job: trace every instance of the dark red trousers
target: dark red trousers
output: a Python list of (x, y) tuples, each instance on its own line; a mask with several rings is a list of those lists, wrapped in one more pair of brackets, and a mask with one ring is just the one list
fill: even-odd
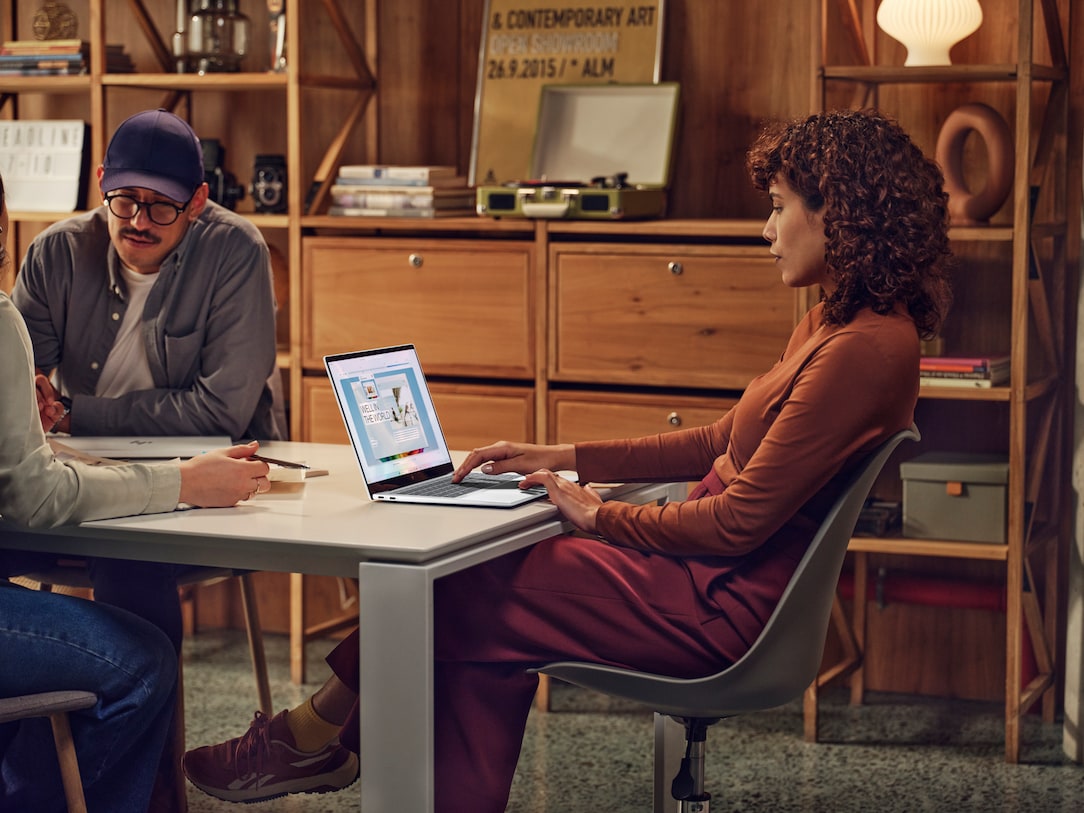
[[(711, 675), (743, 655), (767, 620), (812, 534), (783, 544), (769, 544), (746, 558), (680, 558), (636, 551), (589, 538), (562, 536), (438, 580), (435, 585), (435, 722), (436, 808), (443, 813), (501, 813), (505, 808), (538, 678), (525, 669), (561, 659), (600, 662), (681, 677)], [(356, 688), (359, 658), (356, 632), (333, 651), (327, 661), (343, 682)], [(358, 750), (357, 710), (342, 731), (343, 744)]]

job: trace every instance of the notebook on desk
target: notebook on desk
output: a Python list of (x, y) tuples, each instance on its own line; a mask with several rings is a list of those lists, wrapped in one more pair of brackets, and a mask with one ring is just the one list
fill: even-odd
[(413, 344), (324, 356), (324, 362), (370, 497), (380, 501), (487, 507), (513, 507), (545, 496), (545, 489), (519, 489), (520, 475), (485, 475), (474, 471), (459, 484), (450, 483), (454, 466)]

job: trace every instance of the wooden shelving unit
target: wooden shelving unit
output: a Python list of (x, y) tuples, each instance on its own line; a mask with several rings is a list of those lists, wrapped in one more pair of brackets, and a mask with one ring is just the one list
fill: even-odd
[[(259, 214), (243, 197), (237, 209), (251, 218), (284, 259), (278, 291), (290, 300), (279, 316), (289, 322), (291, 338), (299, 331), (295, 304), (300, 294), (302, 217), (323, 208), (331, 182), (344, 159), (367, 160), (375, 154), (376, 108), (371, 103), (375, 93), (376, 0), (354, 3), (332, 0), (307, 5), (298, 0), (285, 0), (287, 70), (280, 72), (269, 71), (270, 54), (259, 53), (264, 31), (263, 4), (249, 6), (252, 48), (242, 64), (243, 73), (177, 73), (169, 46), (177, 5), (171, 0), (88, 0), (72, 4), (80, 21), (79, 34), (89, 45), (89, 71), (86, 75), (58, 77), (0, 76), (0, 114), (13, 118), (83, 118), (90, 124), (88, 206), (98, 202), (94, 172), (114, 128), (129, 114), (148, 107), (163, 106), (190, 120), (202, 137), (218, 137), (220, 128), (237, 133), (224, 139), (230, 166), (239, 183), (246, 186), (256, 153), (280, 153), (286, 158), (288, 210), (281, 214)], [(37, 230), (72, 213), (11, 212), (18, 239), (12, 247), (16, 261)], [(9, 0), (0, 4), (0, 38), (29, 40), (31, 17), (26, 5)], [(133, 56), (137, 73), (107, 73), (105, 65), (105, 43), (123, 42)], [(291, 401), (297, 403), (300, 395), (298, 349), (292, 340), (280, 346), (280, 365), (289, 373)], [(340, 93), (335, 104), (320, 104), (317, 117), (311, 99), (328, 90)], [(236, 106), (248, 120), (234, 128), (228, 113), (215, 115), (217, 109), (229, 111)], [(252, 132), (253, 110), (262, 111), (260, 126)], [(14, 277), (0, 281), (9, 290)]]
[[(1020, 717), (1041, 700), (1044, 719), (1053, 720), (1058, 665), (1061, 564), (1069, 533), (1067, 491), (1057, 484), (1069, 483), (1068, 450), (1058, 439), (1071, 437), (1067, 392), (1075, 343), (1071, 300), (1075, 303), (1075, 265), (1079, 257), (1079, 177), (1065, 176), (1082, 144), (1068, 142), (1071, 95), (1081, 93), (1069, 83), (1067, 33), (1081, 11), (1065, 1), (992, 0), (983, 4), (988, 26), (1015, 20), (1015, 61), (1005, 64), (958, 64), (942, 67), (903, 67), (885, 63), (900, 58), (898, 46), (873, 27), (876, 0), (830, 7), (821, 5), (814, 107), (821, 110), (843, 95), (851, 106), (874, 105), (896, 115), (904, 126), (925, 137), (930, 147), (942, 112), (922, 114), (936, 94), (954, 101), (975, 93), (992, 100), (1011, 124), (1016, 157), (1011, 198), (990, 224), (952, 229), (953, 246), (965, 267), (957, 284), (962, 307), (951, 315), (959, 342), (1005, 330), (1013, 363), (1009, 385), (987, 389), (922, 388), (920, 405), (929, 425), (941, 418), (938, 403), (992, 404), (1008, 413), (1006, 435), (991, 442), (1009, 456), (1007, 544), (1001, 545), (926, 539), (854, 538), (855, 601), (851, 620), (838, 623), (849, 657), (823, 674), (823, 683), (850, 674), (852, 701), (861, 703), (867, 616), (866, 586), (871, 557), (924, 557), (992, 562), (1002, 566), (1006, 597), (1005, 680), (1005, 761), (1020, 761)], [(968, 307), (972, 299), (968, 285), (1008, 287), (1005, 315)], [(972, 249), (998, 252), (1007, 273), (984, 278), (980, 262), (967, 266)], [(1027, 639), (1038, 671), (1025, 685), (1022, 676), (1022, 653)], [(869, 62), (836, 66), (826, 61), (848, 50)], [(815, 694), (812, 709), (807, 702), (807, 736), (816, 737)], [(843, 35), (832, 28), (833, 12), (841, 17)], [(907, 92), (919, 93), (920, 102), (908, 101)], [(981, 61), (972, 48), (966, 55)]]

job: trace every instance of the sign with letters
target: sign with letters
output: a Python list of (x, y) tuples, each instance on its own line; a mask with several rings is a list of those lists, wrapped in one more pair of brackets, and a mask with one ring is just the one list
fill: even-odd
[(87, 125), (81, 120), (14, 120), (0, 122), (0, 174), (4, 179), (7, 209), (14, 211), (72, 212), (83, 203), (87, 169)]
[(610, 83), (655, 83), (659, 81), (664, 7), (664, 0), (613, 0), (596, 4), (569, 0), (487, 0), (478, 74), (469, 185), (502, 183), (527, 179), (535, 133), (541, 89), (545, 84)]

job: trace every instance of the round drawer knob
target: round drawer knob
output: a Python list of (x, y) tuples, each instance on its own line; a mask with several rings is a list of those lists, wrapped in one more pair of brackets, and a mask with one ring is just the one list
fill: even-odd
[(672, 275), (681, 275), (683, 272), (683, 267), (682, 263), (678, 262), (670, 261), (667, 266)]
[(418, 254), (410, 254), (408, 257), (408, 261), (411, 266), (415, 268), (422, 267), (424, 260), (422, 256)]
[(679, 413), (675, 412), (671, 412), (667, 417), (667, 422), (671, 425), (676, 427), (682, 425), (682, 419)]

